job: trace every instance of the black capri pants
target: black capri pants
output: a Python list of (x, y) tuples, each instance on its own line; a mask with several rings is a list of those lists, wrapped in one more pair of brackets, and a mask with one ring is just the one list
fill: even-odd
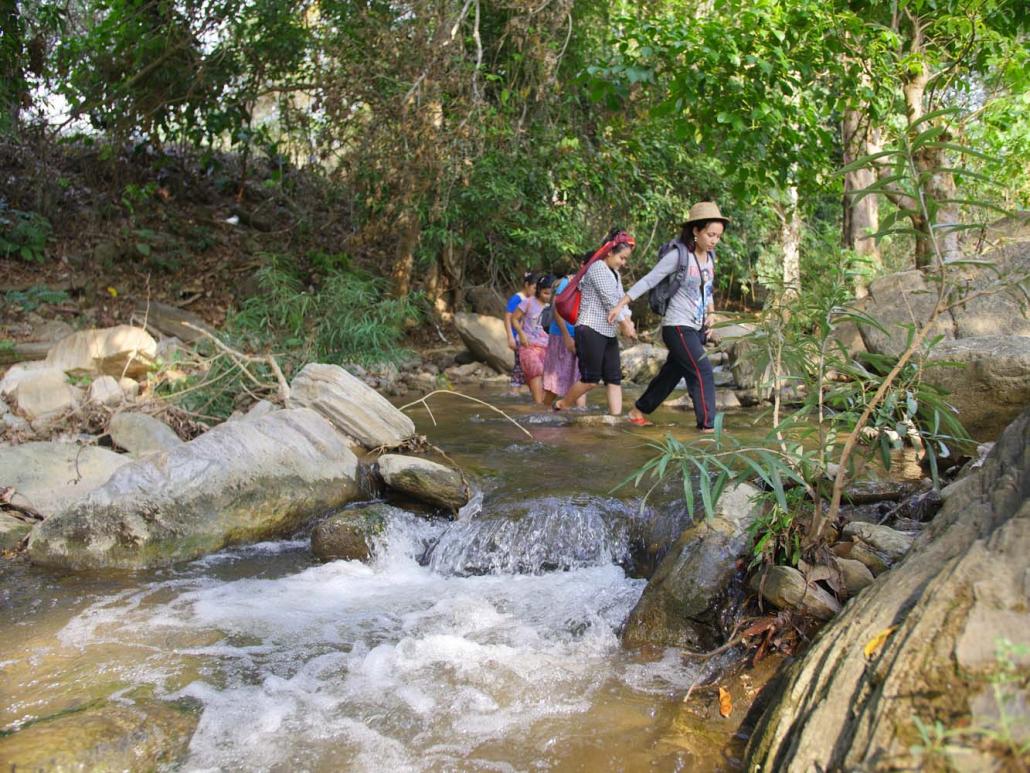
[(621, 357), (617, 338), (605, 336), (584, 325), (575, 327), (575, 337), (580, 379), (583, 383), (595, 384), (603, 380), (608, 385), (621, 385)]

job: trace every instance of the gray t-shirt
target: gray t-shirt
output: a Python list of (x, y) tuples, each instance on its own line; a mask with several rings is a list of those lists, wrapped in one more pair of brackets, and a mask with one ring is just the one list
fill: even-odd
[[(706, 307), (711, 310), (714, 281), (714, 255), (710, 252), (703, 261), (687, 249), (688, 266), (685, 281), (670, 300), (662, 322), (662, 326), (683, 326), (699, 330), (703, 323)], [(679, 260), (679, 251), (674, 247), (661, 256), (659, 261), (654, 268), (631, 287), (627, 293), (632, 300), (636, 300), (656, 286), (665, 278), (676, 271)], [(702, 303), (702, 285), (704, 290)]]

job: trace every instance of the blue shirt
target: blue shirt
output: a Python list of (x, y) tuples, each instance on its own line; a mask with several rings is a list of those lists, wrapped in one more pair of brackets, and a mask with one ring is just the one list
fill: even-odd
[[(506, 312), (513, 315), (525, 298), (521, 293), (516, 293), (507, 301)], [(518, 332), (512, 324), (511, 330), (512, 334), (516, 341), (518, 341)]]
[[(553, 295), (554, 299), (565, 289), (569, 282), (569, 278), (566, 275), (558, 284), (554, 290)], [(560, 336), (561, 332), (557, 318), (551, 324), (548, 330), (549, 335), (556, 336)], [(567, 322), (565, 322), (567, 329), (571, 337), (575, 338), (575, 327)], [(552, 306), (554, 301), (552, 300)]]

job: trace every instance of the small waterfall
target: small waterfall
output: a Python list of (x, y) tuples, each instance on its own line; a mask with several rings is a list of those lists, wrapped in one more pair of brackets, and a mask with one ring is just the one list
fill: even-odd
[(491, 513), (488, 505), (481, 516), (453, 523), (427, 552), (427, 564), (432, 571), (445, 575), (530, 574), (623, 563), (628, 559), (629, 551), (626, 529), (627, 519), (626, 506), (617, 500), (579, 497), (571, 499), (547, 497), (533, 500), (522, 506), (503, 513)]

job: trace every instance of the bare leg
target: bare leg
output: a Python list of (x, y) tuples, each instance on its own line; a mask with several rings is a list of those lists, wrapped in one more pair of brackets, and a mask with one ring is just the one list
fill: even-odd
[(577, 408), (584, 409), (587, 407), (587, 403), (586, 394), (583, 394), (575, 401), (575, 405)]
[(610, 415), (615, 416), (621, 415), (622, 409), (622, 392), (621, 385), (617, 384), (606, 384), (606, 394), (608, 405)]
[(545, 392), (542, 385), (542, 376), (538, 376), (528, 380), (528, 385), (533, 398), (534, 402), (538, 404), (543, 404), (545, 399)]
[(585, 398), (586, 393), (596, 387), (597, 383), (592, 383), (576, 382), (562, 398), (553, 404), (560, 410), (565, 410), (574, 404), (577, 404), (581, 397)]

